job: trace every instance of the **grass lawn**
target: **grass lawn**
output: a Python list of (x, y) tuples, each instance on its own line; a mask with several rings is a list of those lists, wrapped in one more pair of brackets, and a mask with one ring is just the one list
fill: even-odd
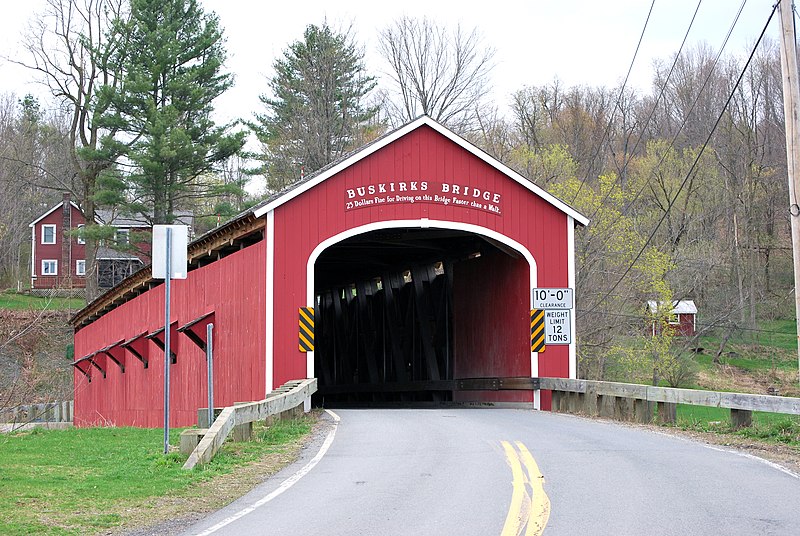
[(40, 310), (44, 309), (63, 310), (80, 310), (87, 304), (83, 298), (72, 298), (56, 297), (50, 298), (27, 295), (14, 292), (5, 291), (0, 293), (0, 309), (25, 310)]
[(707, 432), (728, 433), (769, 442), (786, 444), (800, 449), (800, 416), (779, 414), (763, 412), (753, 412), (753, 423), (751, 427), (737, 430), (733, 430), (730, 424), (730, 410), (723, 408), (678, 404), (677, 413), (678, 426), (685, 429), (690, 429)]
[[(796, 328), (794, 319), (784, 319), (780, 320), (761, 321), (759, 325), (759, 331), (752, 331), (742, 330), (729, 339), (720, 358), (721, 362), (748, 371), (762, 371), (775, 369), (782, 370), (796, 370), (798, 366), (797, 356)], [(721, 339), (719, 335), (701, 337), (699, 345), (704, 348), (704, 353), (696, 355), (696, 360), (704, 368), (709, 368), (713, 366), (713, 358), (717, 353)]]
[[(211, 463), (191, 471), (180, 468), (187, 457), (176, 453), (163, 456), (163, 429), (97, 428), (58, 430), (37, 430), (0, 436), (0, 535), (53, 534), (96, 534), (117, 527), (156, 520), (158, 502), (205, 493), (212, 494), (215, 490), (198, 485), (232, 471), (239, 466), (271, 456), (284, 457), (287, 451), (297, 447), (313, 426), (313, 416), (294, 421), (278, 421), (273, 427), (256, 429), (256, 440), (245, 443), (227, 443)], [(178, 445), (180, 430), (171, 430), (171, 445)]]

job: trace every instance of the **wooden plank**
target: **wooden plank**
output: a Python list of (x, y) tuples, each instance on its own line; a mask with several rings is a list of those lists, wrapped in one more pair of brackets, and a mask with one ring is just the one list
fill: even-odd
[(761, 395), (660, 387), (608, 382), (596, 382), (558, 378), (539, 378), (539, 385), (541, 389), (566, 392), (584, 392), (587, 386), (591, 389), (596, 389), (597, 395), (630, 398), (666, 404), (684, 404), (726, 408), (744, 411), (756, 411), (800, 415), (800, 398)]
[(648, 386), (642, 385), (622, 383), (598, 382), (597, 389), (597, 393), (601, 395), (606, 395), (618, 397), (647, 400), (648, 396)]
[(760, 411), (789, 414), (800, 415), (800, 398), (783, 397), (767, 395), (759, 395), (732, 393), (720, 393), (719, 407), (741, 410), (756, 411)]
[(585, 393), (587, 388), (587, 380), (579, 380), (564, 378), (539, 378), (540, 389), (556, 391), (573, 392)]
[(719, 407), (720, 396), (719, 392), (673, 388), (665, 388), (649, 386), (647, 388), (647, 399), (656, 402), (679, 403), (715, 407)]

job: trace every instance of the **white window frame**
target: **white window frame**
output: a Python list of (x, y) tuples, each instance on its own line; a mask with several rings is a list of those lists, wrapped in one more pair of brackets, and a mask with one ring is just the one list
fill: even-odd
[[(43, 224), (41, 234), (41, 244), (48, 244), (52, 245), (57, 243), (57, 224)], [(46, 241), (46, 229), (52, 228), (52, 241)]]
[(85, 266), (86, 268), (86, 261), (84, 260), (76, 260), (75, 271), (75, 275), (81, 276), (85, 276), (86, 271)]
[[(130, 229), (117, 229), (115, 232), (115, 243), (118, 245), (130, 245)], [(122, 237), (124, 237), (124, 241), (120, 241)]]
[(77, 225), (78, 233), (76, 239), (77, 244), (81, 245), (85, 245), (85, 239), (82, 235), (83, 231), (83, 228), (86, 226), (83, 224), (79, 224)]
[[(58, 276), (58, 260), (52, 259), (43, 259), (41, 262), (41, 275), (46, 276)], [(45, 267), (51, 263), (54, 271), (50, 272)]]
[(678, 313), (670, 313), (669, 319), (668, 322), (670, 325), (680, 325), (680, 314)]

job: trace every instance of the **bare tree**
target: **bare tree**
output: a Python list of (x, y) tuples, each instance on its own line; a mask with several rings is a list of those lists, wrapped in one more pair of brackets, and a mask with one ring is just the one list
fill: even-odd
[(69, 190), (75, 175), (71, 167), (69, 144), (67, 137), (68, 123), (59, 111), (52, 113), (42, 112), (37, 101), (30, 94), (19, 101), (13, 94), (0, 95), (0, 189), (3, 193), (0, 197), (0, 285), (19, 285), (30, 273), (29, 259), (30, 235), (28, 224), (45, 210), (61, 199), (61, 192), (55, 191), (58, 184)]
[[(70, 115), (69, 138), (73, 148), (71, 161), (78, 177), (74, 185), (53, 184), (60, 189), (67, 187), (79, 202), (86, 222), (94, 222), (96, 206), (94, 196), (98, 178), (114, 166), (118, 149), (109, 149), (104, 141), (113, 138), (114, 128), (103, 128), (101, 119), (107, 107), (101, 95), (105, 88), (117, 86), (119, 74), (114, 71), (111, 60), (120, 43), (120, 33), (113, 31), (114, 25), (124, 14), (125, 0), (47, 0), (47, 7), (30, 25), (23, 44), (28, 54), (28, 60), (9, 60), (35, 71), (52, 96), (62, 104)], [(87, 299), (92, 300), (98, 293), (96, 274), (96, 257), (97, 241), (89, 232), (86, 238), (86, 269)]]
[(394, 86), (391, 93), (394, 98), (387, 101), (389, 119), (396, 125), (424, 114), (460, 132), (472, 131), (477, 123), (477, 114), (483, 99), (489, 91), (489, 75), (493, 67), (494, 49), (483, 44), (480, 34), (474, 29), (468, 33), (457, 25), (452, 31), (426, 18), (420, 19), (403, 16), (380, 32), (379, 51), (391, 68), (389, 74)]

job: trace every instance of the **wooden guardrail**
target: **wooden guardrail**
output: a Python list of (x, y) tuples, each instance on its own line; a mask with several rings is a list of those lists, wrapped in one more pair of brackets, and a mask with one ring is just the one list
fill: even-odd
[(241, 432), (241, 439), (249, 438), (253, 422), (268, 419), (285, 412), (295, 412), (317, 389), (317, 378), (310, 379), (289, 381), (271, 394), (264, 400), (256, 402), (237, 404), (233, 406), (224, 408), (207, 430), (203, 429), (185, 430), (182, 435), (182, 446), (184, 442), (184, 433), (187, 438), (202, 438), (192, 451), (182, 469), (191, 469), (197, 465), (208, 463), (218, 451), (230, 433), (237, 427)]
[(750, 425), (752, 421), (752, 412), (756, 411), (800, 415), (800, 398), (659, 387), (634, 384), (558, 378), (539, 378), (540, 389), (551, 390), (553, 394), (552, 411), (583, 413), (639, 422), (651, 422), (657, 412), (657, 419), (662, 422), (675, 422), (677, 404), (685, 404), (725, 408), (730, 409), (732, 425), (737, 428)]

